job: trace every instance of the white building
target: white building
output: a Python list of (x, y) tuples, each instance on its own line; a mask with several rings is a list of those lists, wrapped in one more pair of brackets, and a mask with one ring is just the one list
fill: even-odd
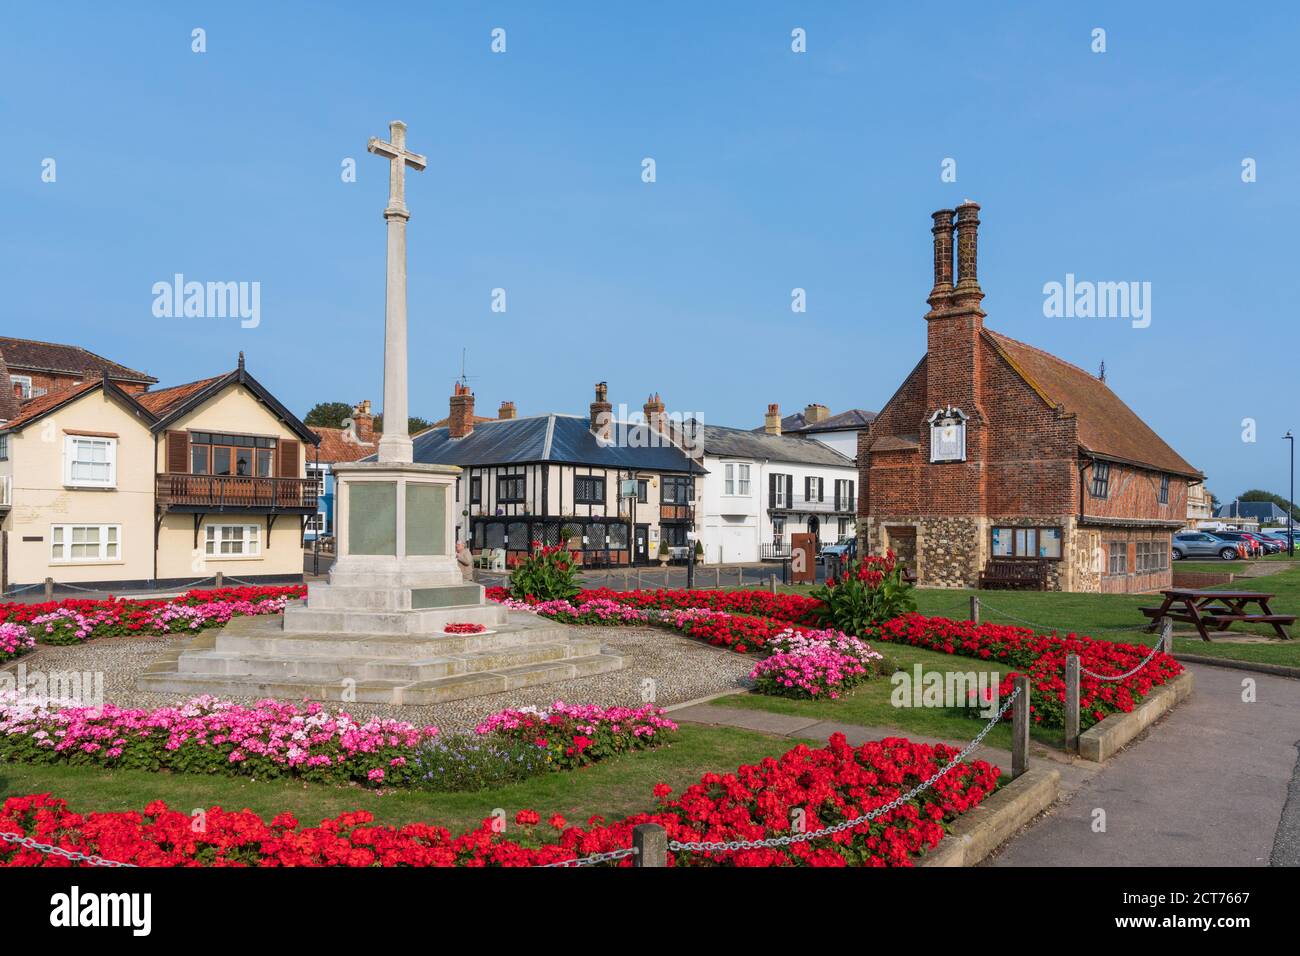
[(706, 562), (750, 562), (789, 554), (792, 532), (812, 532), (822, 545), (853, 537), (855, 530), (857, 472), (852, 458), (815, 439), (704, 424), (701, 439), (705, 474), (696, 525), (698, 539), (703, 543)]
[(851, 409), (843, 412), (832, 414), (827, 406), (815, 403), (807, 405), (802, 411), (781, 418), (777, 404), (769, 406), (764, 426), (753, 431), (815, 439), (829, 446), (850, 459), (856, 459), (858, 432), (874, 421), (877, 413), (861, 409)]

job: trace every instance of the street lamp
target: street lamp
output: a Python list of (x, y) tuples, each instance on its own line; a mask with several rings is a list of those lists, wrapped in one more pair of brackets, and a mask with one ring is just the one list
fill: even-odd
[(1294, 535), (1293, 514), (1295, 505), (1294, 500), (1295, 447), (1295, 439), (1292, 431), (1290, 429), (1283, 438), (1290, 442), (1290, 488), (1288, 502), (1288, 557), (1294, 560)]

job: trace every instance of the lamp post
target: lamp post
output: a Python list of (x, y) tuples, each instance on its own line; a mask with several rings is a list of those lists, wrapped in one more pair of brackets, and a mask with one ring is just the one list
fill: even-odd
[(1288, 557), (1294, 560), (1294, 519), (1293, 514), (1295, 505), (1294, 496), (1295, 450), (1295, 439), (1292, 431), (1290, 429), (1283, 438), (1290, 442), (1290, 486), (1288, 502)]

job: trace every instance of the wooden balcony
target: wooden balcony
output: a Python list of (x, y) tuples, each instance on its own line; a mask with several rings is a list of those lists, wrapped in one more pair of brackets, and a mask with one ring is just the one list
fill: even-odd
[(156, 480), (157, 503), (163, 511), (192, 513), (233, 512), (268, 514), (315, 514), (318, 509), (318, 480), (308, 478), (281, 478), (178, 474), (160, 474)]

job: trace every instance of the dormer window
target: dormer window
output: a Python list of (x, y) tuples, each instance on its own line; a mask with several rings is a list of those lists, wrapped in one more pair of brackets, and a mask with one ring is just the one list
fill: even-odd
[(966, 461), (966, 429), (967, 415), (959, 408), (948, 406), (934, 412), (927, 420), (930, 427), (930, 462)]

